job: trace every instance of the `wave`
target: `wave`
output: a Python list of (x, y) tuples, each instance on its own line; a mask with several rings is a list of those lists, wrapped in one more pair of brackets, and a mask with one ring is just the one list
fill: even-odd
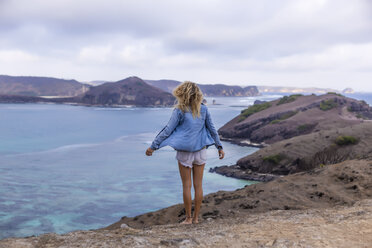
[(104, 144), (102, 143), (84, 143), (82, 144), (78, 144), (64, 145), (59, 147), (46, 150), (30, 152), (23, 153), (7, 154), (6, 157), (23, 156), (33, 155), (38, 154), (43, 154), (57, 152), (64, 152), (84, 148), (92, 147)]

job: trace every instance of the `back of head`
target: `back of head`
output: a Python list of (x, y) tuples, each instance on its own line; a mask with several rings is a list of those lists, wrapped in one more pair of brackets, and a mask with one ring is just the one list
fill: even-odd
[(194, 83), (189, 81), (185, 81), (174, 89), (173, 91), (173, 95), (177, 98), (177, 102), (176, 107), (183, 111), (183, 112), (190, 111), (191, 111), (194, 118), (196, 117), (200, 117), (200, 106), (202, 102), (203, 98), (203, 96), (202, 92), (198, 86)]

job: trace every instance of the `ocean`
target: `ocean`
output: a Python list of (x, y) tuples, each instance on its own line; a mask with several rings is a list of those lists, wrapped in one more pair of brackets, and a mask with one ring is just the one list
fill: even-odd
[[(75, 230), (84, 230), (100, 228), (116, 222), (123, 216), (133, 216), (182, 202), (182, 188), (174, 149), (168, 147), (155, 151), (152, 157), (145, 156), (145, 151), (153, 139), (168, 121), (171, 114), (172, 108), (106, 108), (48, 104), (0, 104), (0, 238), (29, 236), (50, 232), (63, 233)], [(218, 160), (217, 151), (214, 147), (210, 147), (207, 152), (208, 158), (203, 182), (204, 194), (224, 190), (235, 190), (253, 182), (235, 179), (208, 172), (210, 167), (234, 164), (240, 158), (254, 152), (257, 148), (237, 146), (223, 141), (226, 157), (222, 160)], [(259, 97), (207, 98), (208, 102), (216, 101), (216, 105), (208, 105), (216, 128), (220, 127), (257, 99), (270, 100), (278, 97), (273, 94)]]

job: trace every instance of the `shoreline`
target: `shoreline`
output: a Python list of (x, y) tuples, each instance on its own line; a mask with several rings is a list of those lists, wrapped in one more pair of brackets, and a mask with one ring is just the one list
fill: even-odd
[(221, 135), (219, 135), (221, 141), (226, 141), (231, 143), (234, 144), (241, 146), (245, 146), (259, 148), (263, 148), (269, 146), (269, 145), (263, 142), (261, 143), (254, 143), (247, 139), (232, 138), (228, 138), (224, 137)]
[(284, 177), (282, 175), (278, 175), (266, 173), (259, 173), (253, 172), (249, 170), (243, 170), (237, 165), (232, 165), (228, 166), (226, 165), (224, 166), (217, 166), (209, 169), (210, 174), (211, 173), (216, 173), (220, 175), (237, 179), (253, 181), (262, 182), (268, 182), (280, 177)]
[(50, 104), (59, 105), (79, 106), (87, 107), (91, 107), (108, 108), (124, 108), (122, 109), (129, 108), (171, 108), (175, 106), (171, 105), (167, 106), (160, 105), (162, 106), (152, 105), (145, 106), (139, 105), (96, 105), (79, 103), (71, 102), (55, 102), (41, 101), (39, 102), (0, 102), (0, 104), (47, 104), (52, 105)]
[[(231, 165), (217, 166), (210, 168), (208, 172), (215, 173), (220, 175), (237, 179), (253, 181), (262, 182), (266, 182), (271, 181), (277, 178), (282, 177), (282, 175), (278, 175), (266, 173), (261, 173), (253, 172), (250, 170), (242, 170), (239, 166), (235, 164), (236, 165)], [(229, 142), (229, 143), (244, 147), (249, 147), (260, 148), (258, 151), (263, 148), (264, 148), (270, 145), (263, 143), (253, 143), (246, 139), (223, 138), (220, 134), (220, 140), (223, 141)]]

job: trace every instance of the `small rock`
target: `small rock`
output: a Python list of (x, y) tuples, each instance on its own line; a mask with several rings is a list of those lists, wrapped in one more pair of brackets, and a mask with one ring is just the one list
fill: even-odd
[(124, 223), (125, 224), (121, 224), (120, 227), (121, 228), (128, 228), (129, 226), (128, 225)]

